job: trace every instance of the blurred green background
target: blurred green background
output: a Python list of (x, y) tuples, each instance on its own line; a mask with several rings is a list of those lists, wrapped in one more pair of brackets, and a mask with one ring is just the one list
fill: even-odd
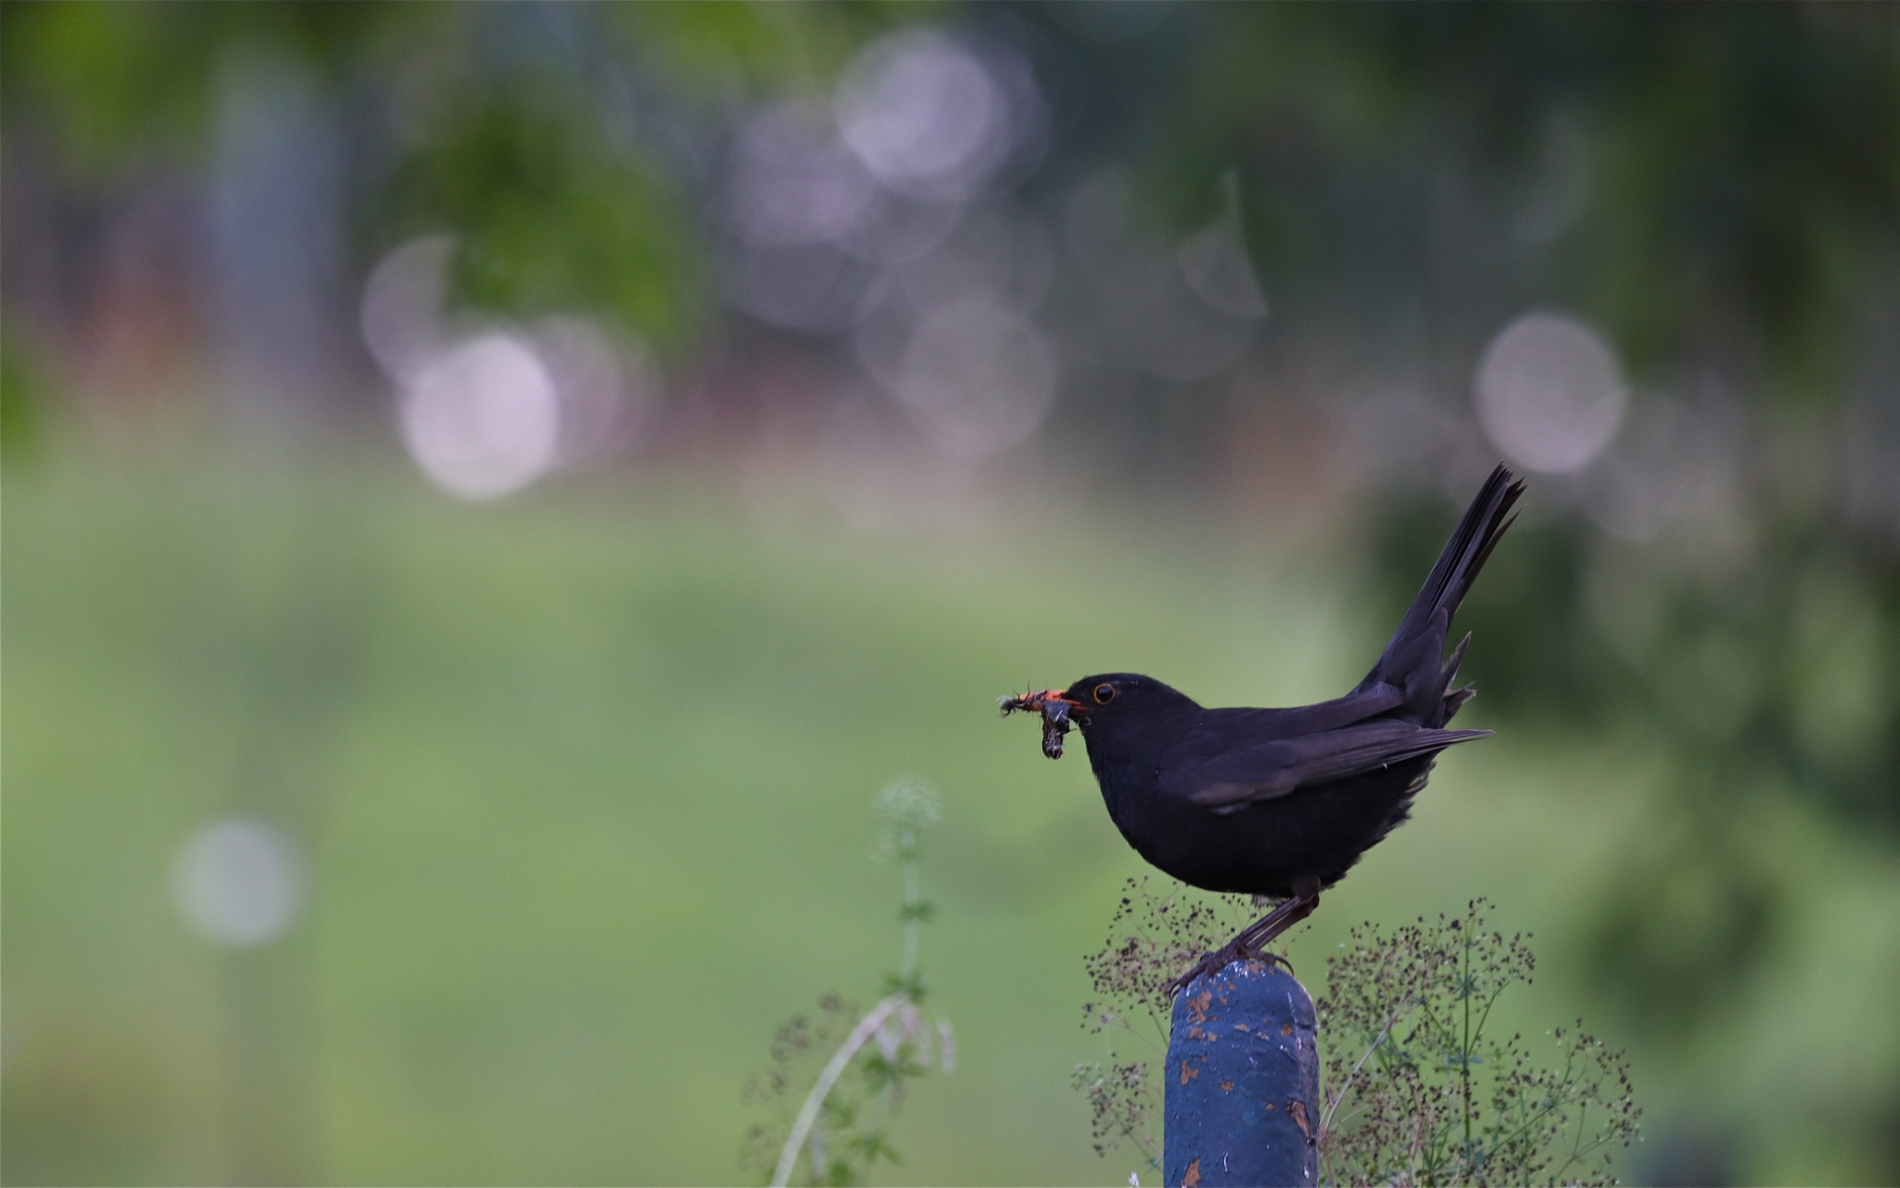
[(1047, 764), (1029, 724), (995, 720), (996, 695), (1111, 668), (1150, 671), (1209, 703), (1289, 704), (1334, 695), (1364, 672), (1476, 484), (1500, 456), (1530, 473), (1526, 511), (1466, 605), (1475, 720), (1499, 736), (1446, 759), (1410, 822), (1337, 887), (1290, 953), (1312, 984), (1347, 928), (1496, 900), (1495, 923), (1535, 932), (1539, 977), (1508, 1020), (1530, 1033), (1576, 1018), (1630, 1052), (1648, 1140), (1620, 1168), (1640, 1183), (1886, 1183), (1900, 1175), (1900, 8), (1896, 6), (1165, 6), (1136, 2), (1049, 5), (0, 5), (0, 458), (4, 487), (0, 1178), (34, 1183), (740, 1183), (741, 1089), (780, 1021), (833, 988), (866, 1003), (898, 959), (896, 872), (873, 862), (872, 794), (904, 774), (936, 782), (947, 810), (925, 847), (930, 1005), (957, 1026), (958, 1071), (919, 1084), (896, 1124), (897, 1182), (1124, 1183), (1136, 1156), (1096, 1159), (1070, 1068), (1103, 1052), (1082, 1030), (1083, 970), (1137, 861), (1108, 824), (1081, 753)]

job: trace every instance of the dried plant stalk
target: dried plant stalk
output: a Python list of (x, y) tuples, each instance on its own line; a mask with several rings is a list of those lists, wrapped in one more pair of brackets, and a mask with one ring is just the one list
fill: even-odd
[[(1345, 951), (1328, 960), (1326, 994), (1316, 1003), (1324, 1068), (1321, 1132), (1322, 1180), (1329, 1184), (1613, 1184), (1610, 1157), (1639, 1138), (1639, 1119), (1624, 1058), (1576, 1027), (1549, 1032), (1554, 1049), (1529, 1046), (1520, 1034), (1499, 1040), (1488, 1028), (1493, 1007), (1507, 987), (1532, 981), (1536, 961), (1523, 934), (1507, 937), (1484, 926), (1488, 902), (1479, 899), (1459, 917), (1423, 920), (1387, 933), (1367, 924), (1353, 930)], [(1103, 949), (1085, 960), (1097, 998), (1085, 1006), (1085, 1028), (1110, 1040), (1107, 1060), (1078, 1066), (1073, 1081), (1091, 1100), (1093, 1147), (1104, 1157), (1127, 1142), (1158, 1171), (1162, 1086), (1151, 1070), (1167, 1047), (1170, 1006), (1162, 987), (1206, 951), (1224, 942), (1262, 906), (1242, 896), (1210, 897), (1144, 878), (1129, 880)]]

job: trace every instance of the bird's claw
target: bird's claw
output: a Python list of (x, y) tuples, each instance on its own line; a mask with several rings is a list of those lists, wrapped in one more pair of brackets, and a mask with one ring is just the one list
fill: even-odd
[(1256, 948), (1249, 945), (1242, 945), (1237, 948), (1235, 956), (1240, 959), (1262, 962), (1270, 966), (1277, 965), (1283, 967), (1289, 975), (1297, 976), (1291, 961), (1279, 954), (1269, 950)]
[(1165, 985), (1164, 994), (1170, 1001), (1199, 978), (1217, 972), (1238, 961), (1250, 961), (1283, 967), (1289, 975), (1297, 976), (1289, 960), (1274, 952), (1231, 944), (1204, 954), (1197, 963)]

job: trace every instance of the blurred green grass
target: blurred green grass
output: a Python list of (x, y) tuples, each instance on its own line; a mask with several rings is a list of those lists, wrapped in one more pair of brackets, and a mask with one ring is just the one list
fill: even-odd
[[(451, 504), (384, 457), (280, 458), (213, 446), (121, 452), (93, 445), (53, 449), (5, 472), (4, 1039), (5, 1177), (12, 1182), (207, 1182), (223, 1178), (396, 1183), (726, 1183), (751, 1178), (736, 1165), (746, 1074), (763, 1065), (773, 1027), (829, 988), (867, 1002), (898, 957), (895, 871), (872, 863), (871, 795), (894, 775), (922, 774), (945, 790), (946, 820), (926, 841), (925, 880), (940, 909), (923, 948), (933, 1006), (957, 1025), (960, 1069), (916, 1089), (898, 1126), (896, 1182), (1124, 1183), (1134, 1157), (1096, 1160), (1069, 1069), (1102, 1051), (1080, 1028), (1083, 954), (1101, 943), (1120, 880), (1143, 869), (1102, 813), (1081, 749), (1050, 765), (1030, 724), (997, 721), (997, 694), (1106, 669), (1150, 670), (1212, 703), (1311, 701), (1355, 681), (1386, 633), (1361, 611), (1350, 555), (1235, 545), (1216, 529), (1090, 517), (862, 533), (789, 493), (763, 507), (686, 468), (593, 478), (491, 507)], [(1317, 989), (1326, 951), (1363, 918), (1394, 924), (1490, 895), (1498, 926), (1536, 931), (1540, 978), (1505, 1021), (1532, 1033), (1580, 1015), (1615, 1043), (1628, 1039), (1593, 1013), (1576, 952), (1585, 906), (1618, 841), (1641, 823), (1657, 768), (1637, 737), (1591, 743), (1510, 732), (1446, 759), (1410, 823), (1329, 896), (1291, 956)], [(170, 863), (192, 828), (226, 811), (279, 819), (311, 845), (313, 901), (286, 939), (258, 951), (218, 952), (186, 930), (168, 898)], [(1898, 877), (1874, 855), (1844, 861), (1837, 841), (1793, 819), (1767, 824), (1815, 870), (1815, 913), (1888, 937)], [(1637, 1050), (1639, 1096), (1773, 1093), (1749, 1048), (1727, 1055)], [(1874, 961), (1844, 984), (1793, 953), (1783, 1001), (1738, 1005), (1722, 1051), (1787, 1000), (1875, 1012), (1888, 971)], [(1821, 1010), (1796, 1030), (1877, 1081), (1900, 1046)], [(1775, 1139), (1757, 1165), (1853, 1176), (1852, 1153)]]

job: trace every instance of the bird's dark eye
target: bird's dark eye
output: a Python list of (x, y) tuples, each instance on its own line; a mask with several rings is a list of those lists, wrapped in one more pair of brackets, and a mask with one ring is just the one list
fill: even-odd
[(1093, 698), (1098, 705), (1107, 705), (1116, 697), (1116, 688), (1110, 683), (1105, 682), (1096, 686), (1093, 691)]

